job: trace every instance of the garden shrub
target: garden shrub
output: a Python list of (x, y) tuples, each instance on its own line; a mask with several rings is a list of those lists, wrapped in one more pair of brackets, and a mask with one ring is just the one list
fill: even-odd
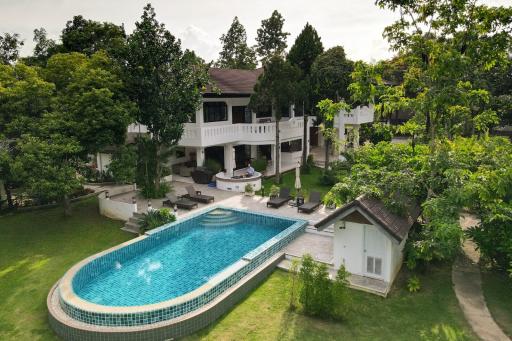
[(257, 159), (252, 161), (251, 164), (255, 171), (260, 172), (260, 173), (265, 171), (266, 170), (268, 165), (268, 161), (266, 159), (262, 158), (261, 159)]
[(206, 159), (204, 163), (204, 167), (216, 174), (222, 170), (222, 166), (217, 160), (209, 158), (210, 159)]
[(150, 183), (148, 184), (144, 184), (142, 185), (140, 193), (145, 197), (143, 198), (164, 198), (166, 193), (170, 192), (171, 190), (171, 185), (168, 183), (161, 183), (159, 189), (157, 189), (155, 185), (154, 185)]
[[(347, 308), (349, 299), (348, 283), (347, 279), (348, 273), (343, 266), (338, 270), (337, 275), (334, 281), (330, 279), (328, 269), (326, 264), (314, 261), (309, 254), (304, 255), (297, 275), (297, 267), (292, 268), (295, 274), (292, 273), (292, 281), (297, 280), (293, 276), (298, 277), (298, 286), (293, 283), (292, 288), (290, 307), (294, 308), (297, 302), (293, 302), (293, 298), (297, 297), (304, 314), (316, 317), (334, 319), (338, 320), (343, 318)], [(294, 291), (298, 289), (298, 296)]]
[(280, 189), (277, 185), (272, 185), (269, 192), (269, 197), (275, 197), (279, 195)]
[(120, 183), (131, 183), (135, 182), (137, 165), (137, 153), (135, 149), (131, 146), (122, 146), (113, 154), (111, 163), (107, 167), (113, 178), (115, 182)]
[(417, 292), (421, 289), (421, 285), (420, 280), (418, 276), (414, 275), (415, 276), (410, 277), (407, 282), (407, 288), (409, 292), (413, 293)]
[(374, 144), (384, 141), (389, 142), (393, 139), (393, 126), (384, 123), (378, 122), (377, 123), (363, 124), (361, 125), (360, 136), (360, 140), (364, 142), (369, 141)]
[(168, 223), (175, 222), (176, 218), (169, 208), (162, 208), (157, 210), (152, 210), (146, 213), (142, 219), (140, 226), (140, 232), (142, 233), (146, 231), (150, 230)]

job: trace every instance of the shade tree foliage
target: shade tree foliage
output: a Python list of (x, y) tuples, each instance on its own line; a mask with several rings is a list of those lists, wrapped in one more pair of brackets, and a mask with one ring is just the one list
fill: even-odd
[(282, 31), (285, 19), (282, 16), (277, 10), (274, 10), (272, 14), (269, 18), (262, 20), (261, 27), (257, 30), (256, 43), (255, 49), (263, 64), (264, 64), (274, 56), (283, 56), (287, 47), (287, 37), (290, 33)]
[(255, 69), (257, 62), (255, 51), (247, 45), (247, 35), (244, 26), (239, 21), (236, 15), (227, 33), (222, 35), (220, 39), (222, 45), (222, 49), (219, 55), (219, 58), (215, 65), (221, 68), (246, 69)]

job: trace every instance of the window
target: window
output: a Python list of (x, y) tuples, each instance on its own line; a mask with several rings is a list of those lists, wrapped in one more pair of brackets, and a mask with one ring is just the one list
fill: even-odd
[(367, 273), (374, 274), (380, 276), (382, 275), (382, 258), (372, 257), (368, 256), (367, 258), (366, 271)]
[(281, 147), (281, 151), (284, 152), (297, 152), (302, 151), (302, 141), (301, 139), (297, 139), (289, 142), (286, 142), (282, 143)]
[(228, 120), (227, 106), (225, 102), (204, 102), (203, 105), (203, 117), (205, 123), (209, 122), (226, 121)]

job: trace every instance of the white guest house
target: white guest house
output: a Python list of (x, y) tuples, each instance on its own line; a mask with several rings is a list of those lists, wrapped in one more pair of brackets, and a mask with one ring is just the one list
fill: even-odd
[(342, 264), (351, 275), (351, 285), (359, 283), (367, 289), (370, 288), (375, 292), (382, 295), (386, 295), (402, 264), (404, 247), (411, 228), (421, 214), (418, 206), (409, 207), (402, 216), (392, 213), (384, 205), (382, 201), (364, 195), (339, 208), (315, 225), (320, 231), (330, 226), (334, 226), (333, 258), (334, 268), (338, 269)]

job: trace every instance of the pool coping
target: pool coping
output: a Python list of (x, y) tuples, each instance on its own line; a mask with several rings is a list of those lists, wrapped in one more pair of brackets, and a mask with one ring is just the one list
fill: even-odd
[[(279, 215), (248, 211), (243, 209), (227, 207), (222, 205), (214, 205), (193, 213), (184, 218), (149, 231), (143, 235), (100, 252), (86, 258), (76, 264), (69, 269), (61, 279), (57, 289), (61, 300), (76, 309), (95, 314), (110, 314), (114, 315), (133, 314), (139, 314), (167, 308), (188, 302), (204, 294), (247, 265), (254, 259), (263, 253), (284, 238), (300, 229), (305, 227), (308, 223), (306, 220), (279, 216)], [(192, 291), (174, 298), (156, 303), (136, 306), (106, 306), (90, 302), (78, 296), (73, 289), (73, 279), (80, 269), (94, 260), (114, 251), (145, 239), (154, 234), (173, 227), (185, 221), (193, 219), (216, 209), (222, 209), (269, 217), (294, 222), (290, 226), (254, 249), (248, 252), (237, 261), (214, 275), (205, 283)]]

